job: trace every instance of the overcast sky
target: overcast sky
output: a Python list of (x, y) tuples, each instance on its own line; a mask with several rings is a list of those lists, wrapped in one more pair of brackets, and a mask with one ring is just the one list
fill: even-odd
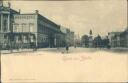
[(75, 32), (77, 35), (78, 33), (81, 35), (85, 34), (89, 34), (89, 30), (92, 29), (93, 33), (95, 36), (99, 34), (104, 36), (107, 35), (108, 32), (115, 31), (120, 31), (125, 29), (127, 25), (127, 4), (126, 0), (92, 0), (90, 1), (10, 1), (11, 3), (11, 8), (15, 9), (16, 10), (21, 9), (21, 13), (31, 13), (36, 11), (34, 10), (39, 10), (39, 13), (43, 15), (56, 23), (64, 26), (69, 28)]

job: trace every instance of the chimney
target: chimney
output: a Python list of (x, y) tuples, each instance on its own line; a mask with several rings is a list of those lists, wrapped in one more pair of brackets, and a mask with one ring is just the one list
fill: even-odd
[(40, 12), (37, 10), (35, 10), (35, 13), (38, 14)]

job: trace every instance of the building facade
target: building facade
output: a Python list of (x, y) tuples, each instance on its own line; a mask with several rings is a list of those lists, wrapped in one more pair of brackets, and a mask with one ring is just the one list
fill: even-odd
[[(41, 15), (38, 10), (34, 10), (36, 11), (33, 13), (22, 14), (20, 11), (18, 12), (10, 8), (10, 4), (9, 2), (7, 7), (5, 6), (1, 3), (0, 6), (0, 41), (1, 45), (5, 48), (11, 48), (15, 49), (24, 48), (30, 48), (34, 47), (38, 48), (49, 47), (61, 47), (66, 45), (64, 45), (66, 41), (66, 40), (69, 36), (66, 37), (67, 33), (66, 34), (62, 31), (61, 30), (61, 26), (53, 22), (47, 18)], [(70, 41), (72, 40), (73, 42), (73, 36), (74, 32), (71, 32), (70, 35)]]
[(13, 26), (14, 18), (14, 14), (18, 14), (18, 12), (10, 8), (10, 3), (6, 4), (7, 5), (3, 4), (2, 0), (1, 2), (0, 7), (0, 42), (2, 46), (0, 47), (4, 48), (8, 47), (9, 49), (12, 45), (11, 46), (11, 41), (14, 39), (12, 37), (14, 36), (11, 34), (13, 31)]
[(67, 28), (62, 26), (60, 26), (61, 32), (64, 33), (64, 37), (63, 35), (64, 40), (63, 40), (65, 45), (74, 46), (74, 32)]
[(89, 47), (89, 36), (88, 35), (84, 35), (81, 37), (81, 41), (82, 47)]
[[(15, 41), (19, 41), (18, 43), (21, 43), (22, 41), (23, 48), (24, 46), (31, 47), (31, 44), (36, 46), (37, 48), (48, 47), (60, 47), (62, 43), (62, 37), (63, 33), (60, 30), (60, 26), (51, 21), (43, 16), (39, 14), (38, 10), (36, 10), (35, 13), (29, 14), (15, 14), (14, 17), (14, 21), (13, 28), (14, 26), (13, 33), (14, 35), (15, 33)], [(20, 41), (19, 40), (20, 38), (22, 40)]]
[(127, 29), (121, 32), (114, 32), (108, 33), (109, 43), (111, 47), (123, 47), (127, 48), (128, 46), (128, 27)]
[(110, 43), (108, 44), (112, 47), (120, 47), (120, 36), (121, 32), (111, 32), (109, 33), (108, 34), (108, 38)]
[(125, 47), (128, 48), (128, 27), (125, 31), (120, 34), (120, 45), (121, 47)]

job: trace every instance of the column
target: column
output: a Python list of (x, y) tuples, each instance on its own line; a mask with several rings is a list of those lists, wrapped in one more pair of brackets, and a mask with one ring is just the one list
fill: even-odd
[(1, 14), (1, 33), (3, 29), (3, 14)]
[(8, 30), (6, 31), (10, 32), (10, 14), (8, 14)]
[(55, 48), (57, 45), (57, 37), (55, 32), (54, 43)]
[(1, 31), (1, 13), (0, 15), (0, 33)]

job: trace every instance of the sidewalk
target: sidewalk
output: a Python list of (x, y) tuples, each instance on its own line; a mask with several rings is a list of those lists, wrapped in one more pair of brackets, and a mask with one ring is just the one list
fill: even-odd
[(114, 47), (116, 48), (112, 48), (110, 49), (121, 50), (128, 50), (128, 48), (120, 47)]
[(27, 52), (33, 52), (33, 49), (22, 49), (16, 50), (17, 49), (10, 51), (12, 50), (2, 50), (1, 53), (4, 54), (16, 53)]
[(58, 48), (43, 48), (37, 49), (37, 51), (41, 51), (54, 52), (63, 52), (65, 49), (65, 47), (60, 47)]
[(31, 52), (44, 51), (48, 51), (55, 52), (59, 52), (65, 49), (66, 48), (59, 47), (61, 48), (39, 48), (35, 51), (32, 50), (34, 49), (21, 49), (17, 50), (17, 49), (12, 50), (12, 53), (11, 50), (2, 50), (1, 53), (4, 54), (17, 53), (27, 52)]

